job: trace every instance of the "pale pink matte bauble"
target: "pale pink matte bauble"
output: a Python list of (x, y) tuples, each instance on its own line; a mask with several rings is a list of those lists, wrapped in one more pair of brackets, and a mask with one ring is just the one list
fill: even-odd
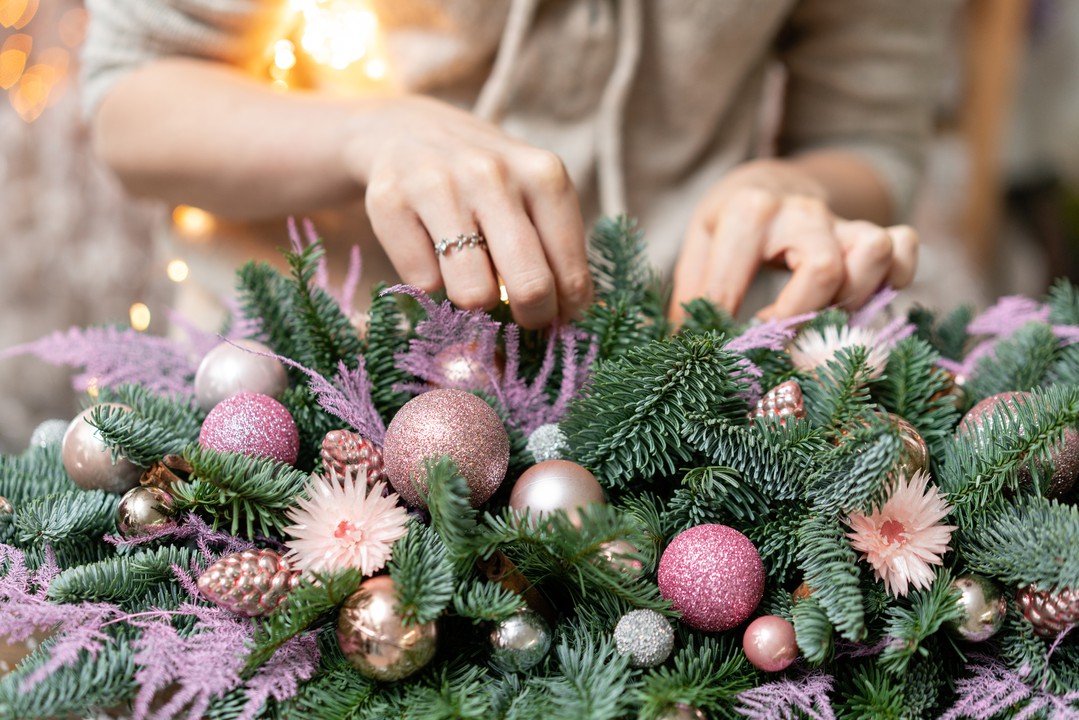
[(748, 660), (756, 667), (766, 672), (779, 672), (790, 666), (799, 657), (793, 624), (781, 617), (769, 615), (757, 618), (747, 627), (743, 639), (743, 649)]

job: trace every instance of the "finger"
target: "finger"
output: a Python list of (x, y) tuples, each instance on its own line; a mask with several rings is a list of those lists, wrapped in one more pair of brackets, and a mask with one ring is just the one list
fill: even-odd
[(703, 222), (694, 219), (686, 233), (674, 272), (672, 294), (668, 314), (669, 320), (677, 325), (683, 323), (685, 316), (684, 304), (695, 298), (703, 295), (704, 277), (711, 242), (711, 238)]
[(892, 268), (887, 279), (889, 284), (897, 289), (906, 287), (913, 281), (917, 267), (919, 240), (918, 233), (911, 227), (903, 225), (886, 228), (893, 243), (893, 257)]
[(707, 296), (733, 315), (738, 312), (749, 288), (761, 265), (763, 246), (770, 226), (780, 206), (780, 202), (772, 193), (756, 190), (750, 190), (735, 194), (725, 207), (713, 236), (709, 255), (705, 267), (704, 291)]
[(845, 279), (837, 294), (837, 302), (846, 309), (856, 309), (864, 305), (886, 280), (892, 267), (893, 247), (891, 236), (885, 229), (866, 221), (839, 221), (834, 224), (835, 235), (842, 249), (845, 269)]
[(776, 259), (782, 257), (785, 263), (792, 271), (792, 276), (780, 292), (773, 304), (757, 315), (763, 319), (788, 317), (825, 307), (833, 301), (844, 280), (843, 260), (839, 243), (833, 235), (831, 214), (821, 201), (811, 198), (796, 197), (785, 200), (772, 226), (766, 248), (766, 259)]
[(561, 161), (556, 155), (534, 150), (524, 187), (527, 209), (545, 255), (547, 264), (554, 276), (559, 314), (563, 320), (569, 321), (577, 318), (582, 310), (591, 303), (593, 295), (593, 283), (587, 257), (584, 225), (576, 191)]
[(372, 182), (365, 194), (365, 209), (375, 234), (402, 281), (430, 293), (442, 288), (442, 276), (432, 243), (426, 229), (412, 209), (400, 187), (395, 182)]

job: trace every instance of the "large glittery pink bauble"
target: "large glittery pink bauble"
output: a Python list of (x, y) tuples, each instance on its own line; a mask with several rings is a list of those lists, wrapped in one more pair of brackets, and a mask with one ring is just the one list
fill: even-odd
[(658, 584), (663, 597), (672, 601), (674, 609), (681, 613), (683, 622), (696, 629), (710, 632), (727, 630), (740, 624), (753, 613), (763, 596), (765, 579), (764, 567), (757, 550), (748, 538), (733, 528), (718, 524), (704, 524), (685, 530), (672, 540), (661, 557), (658, 573)]
[(223, 400), (210, 411), (202, 425), (199, 440), (201, 446), (217, 451), (239, 453), (251, 456), (266, 457), (286, 463), (295, 463), (299, 447), (299, 435), (295, 421), (287, 409), (273, 398), (257, 393), (239, 393)]
[[(1064, 432), (1060, 444), (1051, 450), (1054, 471), (1046, 492), (1048, 498), (1063, 499), (1074, 485), (1079, 472), (1079, 431), (1069, 426)], [(1034, 397), (1031, 393), (1019, 391), (1010, 391), (987, 397), (973, 406), (962, 419), (956, 431), (958, 435), (971, 432), (975, 429), (982, 429), (985, 424), (994, 422), (994, 410), (1003, 403), (1013, 410)], [(1020, 471), (1019, 478), (1022, 485), (1027, 486), (1033, 481), (1029, 468), (1024, 466)], [(998, 434), (1014, 432), (1009, 426), (1009, 422), (1005, 419), (1003, 428), (991, 429)], [(1025, 430), (1020, 426), (1017, 431), (1022, 434)]]
[(487, 501), (503, 482), (508, 465), (510, 449), (508, 435), (497, 413), (484, 401), (468, 392), (451, 389), (439, 389), (426, 392), (407, 402), (395, 415), (386, 431), (382, 451), (385, 470), (395, 490), (413, 507), (427, 508), (423, 495), (426, 491), (426, 461), (448, 456), (454, 461), (469, 487), (471, 504), (476, 507)]
[(743, 649), (748, 660), (756, 667), (766, 672), (779, 672), (790, 666), (799, 657), (793, 624), (781, 617), (769, 615), (757, 618), (747, 627), (743, 639)]
[(208, 411), (224, 399), (240, 392), (258, 393), (274, 397), (279, 396), (288, 386), (288, 377), (283, 363), (275, 358), (265, 355), (272, 352), (270, 348), (258, 341), (242, 339), (217, 345), (204, 356), (195, 374), (195, 392), (197, 401), (201, 409)]
[(90, 422), (91, 415), (97, 407), (112, 407), (130, 410), (128, 406), (117, 403), (103, 403), (86, 409), (74, 418), (68, 426), (63, 437), (61, 447), (62, 461), (66, 471), (76, 485), (85, 490), (100, 490), (116, 493), (123, 493), (137, 486), (143, 471), (140, 467), (121, 457), (114, 459), (113, 454), (105, 444), (98, 431)]
[(414, 397), (399, 410), (387, 428), (382, 444), (382, 459), (391, 483), (405, 501), (414, 507), (426, 507), (427, 473), (425, 462), (448, 456), (457, 464), (457, 469), (468, 483), (469, 500), (476, 507), (488, 501), (506, 477), (506, 469), (509, 465), (509, 436), (497, 412), (475, 395), (459, 390), (433, 390)]

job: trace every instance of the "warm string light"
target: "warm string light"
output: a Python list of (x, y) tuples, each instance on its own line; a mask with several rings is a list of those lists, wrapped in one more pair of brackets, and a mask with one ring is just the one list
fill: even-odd
[(151, 321), (151, 312), (147, 305), (140, 302), (138, 302), (131, 305), (129, 312), (130, 322), (134, 329), (141, 332), (146, 330), (149, 326)]
[(213, 230), (215, 223), (212, 215), (203, 210), (191, 206), (181, 205), (174, 208), (172, 216), (174, 226), (188, 239), (199, 240), (204, 239)]
[(184, 260), (177, 258), (172, 260), (167, 264), (166, 273), (169, 279), (176, 283), (181, 283), (185, 281), (189, 274), (189, 266)]
[[(75, 8), (65, 12), (60, 18), (57, 28), (62, 46), (51, 47), (31, 53), (34, 43), (30, 33), (16, 33), (5, 39), (0, 49), (0, 89), (7, 90), (9, 102), (22, 120), (29, 123), (35, 121), (47, 107), (57, 101), (69, 75), (70, 50), (81, 44), (85, 33), (87, 14), (84, 8)], [(38, 0), (0, 0), (0, 26), (19, 30), (27, 26), (38, 10)]]
[[(300, 49), (316, 63), (336, 71), (350, 71), (356, 67), (368, 81), (378, 82), (386, 78), (388, 69), (381, 47), (378, 18), (365, 0), (291, 0), (291, 8), (302, 20), (299, 42)], [(292, 42), (282, 38), (273, 46), (273, 59), (269, 70), (273, 87), (282, 90), (288, 89), (290, 73), (297, 63), (296, 48)]]

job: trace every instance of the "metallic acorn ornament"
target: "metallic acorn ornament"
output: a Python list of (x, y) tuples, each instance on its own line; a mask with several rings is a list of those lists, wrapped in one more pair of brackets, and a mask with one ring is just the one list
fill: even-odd
[(495, 664), (508, 671), (515, 672), (526, 671), (542, 661), (549, 651), (552, 638), (551, 631), (545, 620), (536, 612), (528, 609), (524, 609), (495, 624), (488, 638), (492, 648), (492, 660)]
[(891, 420), (898, 427), (902, 443), (899, 464), (901, 469), (905, 472), (905, 476), (909, 478), (919, 471), (929, 472), (929, 452), (927, 444), (915, 427), (908, 420), (896, 415), (890, 415)]
[(678, 703), (669, 707), (663, 711), (657, 716), (656, 720), (707, 720), (707, 716), (699, 709), (684, 703)]
[(1065, 588), (1056, 592), (1040, 591), (1033, 584), (1018, 590), (1017, 599), (1025, 617), (1033, 626), (1036, 633), (1044, 637), (1054, 637), (1060, 633), (1079, 624), (1079, 590), (1072, 588)]
[(388, 482), (380, 448), (372, 442), (357, 433), (342, 429), (328, 432), (323, 439), (320, 454), (326, 474), (333, 470), (339, 479), (345, 478), (347, 472), (351, 469), (353, 473), (358, 473), (362, 467), (368, 488), (378, 481)]
[(140, 486), (130, 490), (121, 498), (117, 510), (119, 531), (126, 539), (134, 538), (160, 528), (174, 527), (178, 524), (173, 512), (174, 499), (167, 491), (151, 486)]
[(653, 610), (640, 609), (624, 614), (615, 627), (614, 637), (619, 654), (629, 656), (629, 662), (634, 667), (653, 667), (666, 661), (673, 649), (675, 637), (674, 629), (666, 617)]
[(605, 498), (603, 490), (595, 476), (583, 466), (567, 460), (549, 460), (532, 466), (521, 475), (513, 486), (508, 503), (509, 507), (536, 519), (556, 510), (567, 511), (571, 523), (579, 527), (581, 509), (592, 503), (605, 504)]
[(755, 407), (747, 414), (750, 419), (761, 418), (784, 425), (791, 421), (807, 417), (801, 388), (796, 380), (788, 380), (768, 390), (758, 401)]
[(288, 594), (298, 582), (300, 575), (294, 571), (282, 554), (268, 549), (251, 549), (223, 556), (204, 571), (197, 581), (199, 589), (206, 598), (215, 604), (241, 616), (254, 617), (269, 614), (285, 601)]
[(224, 399), (241, 392), (257, 393), (273, 397), (280, 395), (289, 386), (285, 365), (275, 358), (255, 353), (273, 353), (270, 348), (256, 340), (243, 339), (230, 342), (222, 342), (209, 351), (202, 359), (195, 375), (195, 394), (199, 407), (207, 412)]
[(759, 669), (766, 672), (779, 672), (790, 666), (797, 658), (799, 652), (795, 637), (794, 626), (784, 618), (772, 614), (756, 618), (746, 629), (743, 638), (743, 650), (749, 662)]
[(61, 443), (69, 422), (61, 419), (49, 419), (40, 423), (32, 432), (29, 443), (29, 448), (44, 448), (54, 444)]
[(402, 679), (418, 671), (430, 662), (437, 650), (437, 627), (435, 622), (405, 627), (395, 608), (396, 603), (394, 582), (390, 576), (382, 575), (366, 579), (356, 592), (348, 598), (341, 608), (337, 624), (337, 635), (340, 646), (346, 658), (364, 676), (381, 681), (393, 681)]
[(62, 460), (66, 471), (76, 485), (85, 490), (100, 490), (116, 493), (123, 493), (139, 484), (143, 469), (123, 458), (113, 459), (113, 455), (89, 420), (94, 409), (101, 406), (120, 408), (130, 410), (127, 406), (116, 403), (104, 403), (86, 409), (77, 415), (68, 425), (62, 440)]
[(963, 610), (963, 617), (957, 621), (948, 622), (948, 627), (951, 631), (968, 642), (982, 642), (989, 639), (999, 631), (1003, 624), (1007, 611), (1007, 604), (1000, 588), (994, 582), (983, 576), (971, 573), (963, 575), (953, 580), (952, 586), (960, 592), (960, 597), (957, 603)]

